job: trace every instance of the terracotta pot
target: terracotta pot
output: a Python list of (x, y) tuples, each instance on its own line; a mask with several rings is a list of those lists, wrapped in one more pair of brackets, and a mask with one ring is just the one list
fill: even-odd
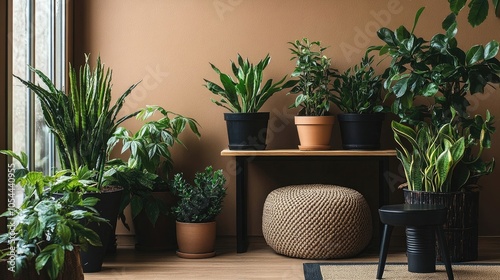
[(335, 116), (295, 116), (295, 124), (296, 124), (300, 142), (300, 145), (298, 146), (299, 150), (327, 150), (331, 148), (330, 143), (333, 126), (335, 120)]
[(178, 247), (177, 256), (184, 258), (204, 258), (213, 257), (215, 253), (216, 225), (215, 220), (214, 222), (200, 223), (187, 223), (176, 221), (176, 231)]

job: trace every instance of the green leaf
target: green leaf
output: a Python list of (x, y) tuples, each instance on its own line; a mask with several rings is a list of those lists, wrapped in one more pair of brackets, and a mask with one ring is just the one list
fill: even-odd
[(483, 59), (484, 59), (484, 52), (485, 54), (484, 47), (481, 45), (475, 45), (469, 49), (466, 54), (466, 61), (468, 65), (472, 65)]
[(481, 24), (486, 18), (488, 14), (489, 7), (489, 3), (488, 0), (470, 0), (469, 6), (470, 10), (468, 16), (468, 21), (471, 25), (471, 26), (475, 27)]
[(421, 7), (417, 12), (415, 16), (413, 27), (412, 26), (411, 34), (413, 34), (420, 17), (425, 8), (426, 7)]
[(439, 90), (438, 86), (434, 83), (430, 83), (426, 85), (422, 93), (423, 96), (430, 97), (434, 96)]
[(439, 155), (437, 160), (436, 163), (437, 180), (437, 185), (438, 191), (443, 186), (448, 176), (453, 160), (450, 150), (445, 150), (444, 152)]
[(454, 14), (458, 14), (465, 6), (467, 0), (449, 0), (450, 5), (450, 9)]
[(499, 48), (499, 44), (496, 40), (492, 40), (487, 44), (486, 45), (484, 49), (484, 59), (487, 60), (494, 58), (498, 54)]

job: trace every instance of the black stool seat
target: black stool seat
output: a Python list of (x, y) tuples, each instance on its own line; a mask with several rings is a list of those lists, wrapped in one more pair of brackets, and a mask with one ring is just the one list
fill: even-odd
[(435, 262), (436, 258), (435, 245), (436, 241), (435, 237), (437, 233), (438, 240), (441, 250), (441, 256), (445, 265), (449, 280), (454, 280), (449, 254), (444, 237), (443, 225), (447, 217), (447, 209), (444, 205), (411, 204), (383, 205), (379, 210), (380, 219), (384, 226), (383, 234), (380, 249), (380, 253), (377, 274), (377, 279), (382, 279), (382, 276), (386, 261), (390, 238), (394, 226), (406, 226), (407, 246), (408, 268), (410, 272), (426, 273), (435, 271)]
[(395, 205), (388, 205), (382, 206), (379, 210), (380, 219), (382, 223), (397, 226), (420, 226), (439, 225), (443, 225), (447, 217), (447, 207), (440, 205), (416, 204), (399, 204)]

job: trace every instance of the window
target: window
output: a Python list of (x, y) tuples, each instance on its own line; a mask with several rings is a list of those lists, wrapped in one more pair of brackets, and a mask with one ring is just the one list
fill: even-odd
[[(62, 88), (65, 83), (65, 36), (66, 2), (55, 0), (13, 0), (12, 5), (13, 12), (12, 23), (12, 73), (24, 80), (38, 81), (34, 74), (29, 68), (31, 66), (44, 72), (55, 84), (58, 88)], [(47, 173), (51, 172), (55, 164), (54, 140), (44, 122), (41, 108), (36, 96), (32, 93), (14, 77), (12, 77), (12, 113), (12, 149), (17, 153), (23, 151), (28, 154), (30, 170), (38, 170)]]

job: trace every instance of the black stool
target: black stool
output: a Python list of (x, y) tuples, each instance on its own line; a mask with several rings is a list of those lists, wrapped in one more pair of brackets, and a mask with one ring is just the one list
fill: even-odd
[(426, 273), (435, 272), (436, 256), (435, 244), (436, 244), (435, 234), (437, 234), (442, 259), (445, 265), (449, 280), (454, 280), (450, 259), (444, 238), (443, 225), (447, 217), (447, 210), (445, 206), (437, 205), (409, 204), (383, 205), (379, 210), (380, 220), (384, 225), (380, 251), (377, 275), (377, 279), (382, 279), (386, 261), (390, 237), (394, 226), (406, 226), (407, 247), (408, 271), (420, 273)]

